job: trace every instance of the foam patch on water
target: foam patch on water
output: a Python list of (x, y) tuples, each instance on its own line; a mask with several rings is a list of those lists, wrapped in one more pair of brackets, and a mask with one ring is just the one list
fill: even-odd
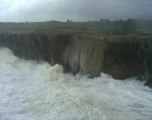
[(152, 120), (152, 91), (147, 87), (143, 86), (145, 82), (136, 81), (134, 77), (124, 81), (115, 80), (107, 74), (101, 73), (100, 77), (89, 79), (85, 76), (78, 75), (74, 76), (70, 74), (63, 74), (63, 67), (59, 65), (52, 66), (45, 62), (28, 61), (19, 59), (13, 55), (12, 51), (6, 48), (1, 48), (0, 51), (0, 101), (0, 120)]
[[(78, 89), (64, 82), (63, 67), (59, 65), (51, 66), (47, 63), (43, 62), (38, 64), (34, 61), (30, 61), (20, 60), (16, 57), (13, 54), (10, 50), (5, 48), (0, 50), (0, 67), (1, 65), (0, 75), (1, 79), (0, 80), (0, 119), (3, 120), (80, 120), (84, 119), (89, 120), (104, 120), (105, 118), (101, 111), (96, 107), (92, 105), (87, 102), (85, 94)], [(75, 78), (71, 75), (65, 75), (66, 80), (70, 80), (68, 76), (71, 78)]]
[(21, 60), (15, 56), (14, 55), (12, 51), (7, 48), (0, 48), (0, 50), (1, 62), (6, 62), (4, 63), (13, 64), (11, 65), (16, 64)]

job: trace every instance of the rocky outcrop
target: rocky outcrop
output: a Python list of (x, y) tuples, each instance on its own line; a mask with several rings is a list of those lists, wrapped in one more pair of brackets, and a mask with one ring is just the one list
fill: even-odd
[(105, 43), (109, 42), (105, 39), (98, 38), (94, 37), (86, 37), (80, 36), (76, 36), (72, 38), (67, 46), (64, 56), (65, 60), (65, 65), (70, 67), (67, 68), (70, 68), (72, 72), (76, 73), (79, 72), (83, 74), (92, 74), (94, 76), (98, 76), (101, 71), (103, 66), (104, 54), (104, 50), (107, 44)]
[(71, 69), (71, 71), (75, 73), (79, 72), (82, 74), (90, 74), (93, 76), (97, 76), (102, 72), (107, 73), (113, 76), (114, 78), (119, 79), (125, 79), (129, 77), (134, 76), (141, 72), (142, 68), (143, 70), (143, 66), (142, 64), (139, 60), (137, 54), (139, 44), (142, 39), (140, 38), (135, 37), (131, 36), (123, 37), (119, 36), (115, 37), (104, 38), (94, 37), (78, 36), (73, 38), (67, 46), (66, 48), (65, 55), (65, 60), (66, 66)]
[(130, 77), (136, 75), (142, 69), (142, 65), (139, 61), (137, 54), (138, 47), (139, 43), (139, 40), (133, 37), (121, 37), (116, 40), (114, 40), (110, 39), (108, 44), (105, 50), (103, 66), (103, 72), (110, 74), (114, 76), (114, 78), (119, 79), (124, 79), (130, 76)]
[(151, 89), (152, 87), (152, 41), (150, 40), (145, 40), (144, 42), (143, 40), (141, 44), (140, 42), (139, 50), (138, 51), (138, 55), (141, 61), (143, 62), (145, 70), (145, 81), (146, 79), (145, 85), (150, 87)]
[(35, 60), (44, 60), (50, 62), (51, 58), (51, 53), (50, 49), (51, 43), (49, 39), (49, 36), (44, 34), (39, 35), (27, 34), (17, 34), (3, 33), (5, 34), (0, 34), (0, 45), (3, 46), (7, 47), (12, 50), (13, 50), (14, 54), (21, 58)]
[(36, 60), (44, 60), (48, 62), (53, 65), (58, 63), (64, 66), (65, 72), (71, 72), (75, 74), (79, 72), (79, 73), (84, 74), (91, 74), (94, 78), (94, 76), (98, 76), (101, 72), (107, 73), (111, 75), (117, 79), (124, 79), (138, 74), (143, 68), (142, 64), (138, 58), (137, 54), (139, 45), (141, 41), (145, 41), (152, 38), (149, 36), (116, 36), (98, 37), (94, 37), (66, 34), (32, 34), (6, 33), (0, 33), (0, 45), (5, 46), (9, 48), (15, 52), (13, 53), (21, 58)]

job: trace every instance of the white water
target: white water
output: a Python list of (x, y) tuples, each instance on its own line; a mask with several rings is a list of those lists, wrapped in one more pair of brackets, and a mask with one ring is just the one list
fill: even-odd
[(125, 81), (118, 81), (105, 74), (101, 74), (101, 77), (93, 79), (87, 79), (87, 77), (78, 75), (75, 77), (69, 74), (63, 74), (63, 69), (61, 66), (57, 65), (51, 67), (49, 64), (43, 62), (37, 63), (33, 61), (29, 61), (21, 60), (14, 56), (12, 52), (6, 48), (2, 48), (4, 49), (0, 49), (0, 120), (152, 120), (152, 91), (148, 87), (144, 87), (142, 82), (136, 81), (132, 78)]

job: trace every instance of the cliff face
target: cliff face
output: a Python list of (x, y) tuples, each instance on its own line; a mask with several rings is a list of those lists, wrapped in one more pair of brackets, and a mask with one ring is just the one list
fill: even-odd
[(15, 52), (13, 53), (21, 58), (36, 60), (44, 60), (48, 62), (53, 65), (57, 63), (63, 65), (66, 72), (69, 72), (85, 74), (90, 74), (96, 76), (100, 74), (100, 72), (104, 72), (109, 74), (118, 79), (124, 79), (134, 75), (138, 74), (141, 69), (143, 69), (142, 65), (139, 60), (137, 56), (137, 52), (140, 42), (144, 40), (152, 39), (148, 37), (120, 36), (110, 37), (106, 38), (92, 37), (75, 35), (65, 34), (56, 34), (52, 35), (46, 34), (22, 34), (0, 33), (0, 45), (5, 46), (9, 48)]
[(126, 37), (128, 38), (123, 37), (125, 38), (120, 38), (117, 40), (109, 40), (109, 42), (104, 52), (103, 73), (104, 72), (110, 74), (114, 76), (114, 78), (119, 79), (124, 79), (128, 77), (129, 76), (133, 76), (138, 74), (141, 70), (142, 68), (143, 70), (142, 65), (139, 60), (137, 54), (138, 50), (139, 40), (133, 37)]
[(12, 50), (13, 50), (14, 54), (20, 57), (21, 58), (29, 59), (34, 60), (45, 60), (49, 62), (50, 62), (51, 58), (49, 57), (51, 57), (51, 53), (50, 49), (51, 43), (49, 39), (49, 36), (45, 35), (40, 35), (24, 34), (12, 34), (8, 33), (6, 34), (0, 34), (0, 45), (3, 46), (7, 47)]
[(107, 40), (101, 39), (102, 38), (89, 37), (75, 36), (69, 43), (66, 49), (65, 54), (65, 61), (66, 65), (70, 68), (72, 72), (76, 73), (79, 72), (83, 74), (91, 74), (95, 76), (99, 75), (102, 69), (104, 56), (104, 50), (106, 46)]
[(137, 55), (139, 44), (142, 39), (140, 38), (128, 36), (129, 37), (120, 37), (120, 36), (115, 38), (111, 37), (112, 38), (106, 38), (90, 37), (79, 36), (72, 38), (66, 48), (66, 50), (64, 56), (65, 62), (69, 69), (70, 68), (72, 72), (76, 73), (79, 72), (82, 74), (90, 74), (93, 76), (97, 76), (102, 72), (107, 73), (113, 76), (114, 78), (119, 79), (124, 79), (129, 77), (134, 76), (141, 72), (143, 68), (142, 64), (139, 60)]

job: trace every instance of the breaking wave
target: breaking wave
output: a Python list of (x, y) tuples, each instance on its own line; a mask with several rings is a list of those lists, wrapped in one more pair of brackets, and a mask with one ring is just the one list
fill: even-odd
[(74, 76), (71, 74), (63, 74), (63, 67), (59, 65), (52, 66), (45, 62), (41, 61), (42, 62), (30, 61), (20, 59), (13, 55), (12, 51), (6, 48), (1, 48), (0, 51), (0, 101), (0, 120), (152, 120), (152, 91), (147, 87), (143, 86), (144, 82), (136, 81), (135, 78), (131, 78), (125, 81), (119, 81), (114, 79), (110, 76), (103, 73), (99, 77), (92, 79), (87, 78), (87, 76), (83, 76), (79, 75)]

